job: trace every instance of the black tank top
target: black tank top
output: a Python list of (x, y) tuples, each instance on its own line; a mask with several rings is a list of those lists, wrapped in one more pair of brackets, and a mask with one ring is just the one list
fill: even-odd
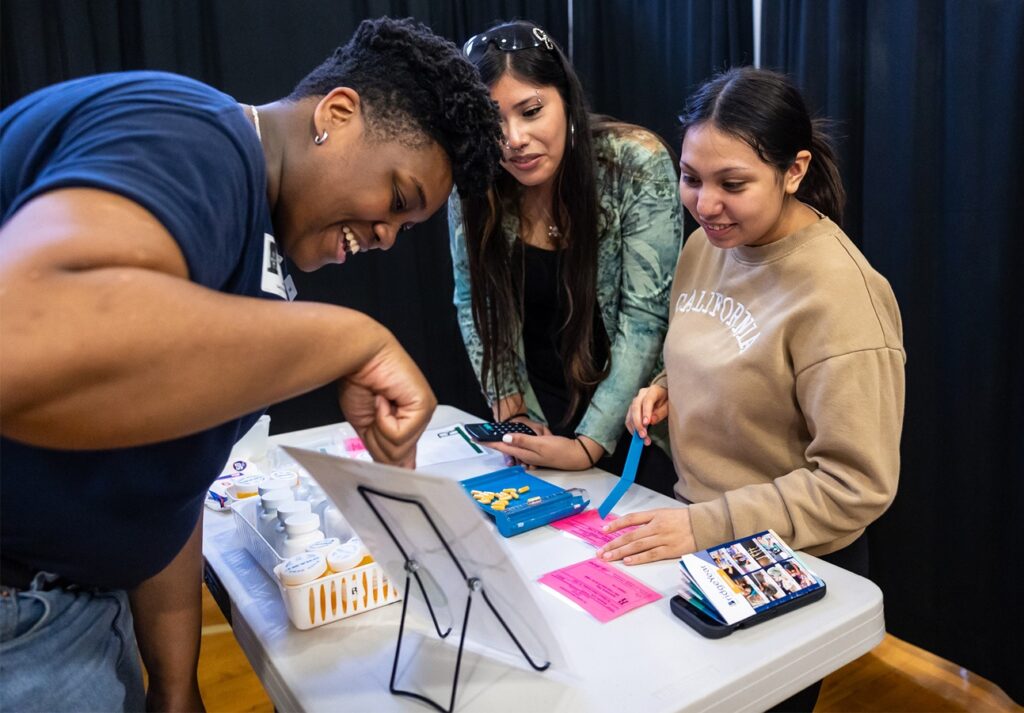
[[(562, 326), (567, 316), (567, 307), (560, 280), (564, 251), (542, 249), (517, 241), (513, 256), (513, 260), (523, 260), (524, 272), (524, 309), (523, 328), (524, 354), (528, 377), (550, 428), (555, 435), (572, 436), (589, 403), (585, 398), (563, 426), (569, 407), (570, 395), (564, 372), (564, 357), (560, 346)], [(605, 339), (599, 338), (605, 333), (599, 310), (594, 310), (593, 342), (591, 346), (595, 366), (603, 366), (609, 357)]]

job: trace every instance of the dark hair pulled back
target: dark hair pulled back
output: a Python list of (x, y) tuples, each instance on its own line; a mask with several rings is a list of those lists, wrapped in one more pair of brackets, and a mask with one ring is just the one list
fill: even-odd
[(796, 194), (797, 198), (820, 211), (841, 226), (846, 194), (839, 173), (836, 156), (827, 132), (828, 121), (821, 119), (812, 119), (798, 90), (786, 75), (768, 70), (743, 67), (731, 69), (712, 78), (691, 95), (680, 118), (683, 139), (689, 128), (709, 121), (716, 128), (738, 138), (751, 146), (761, 159), (781, 172), (791, 167), (799, 150), (809, 150), (812, 156), (807, 172)]

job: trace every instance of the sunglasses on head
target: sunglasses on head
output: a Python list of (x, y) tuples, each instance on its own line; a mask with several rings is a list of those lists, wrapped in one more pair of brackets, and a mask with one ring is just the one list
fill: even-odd
[(524, 49), (542, 47), (550, 51), (554, 49), (555, 45), (544, 30), (536, 26), (522, 22), (514, 22), (505, 24), (474, 36), (465, 43), (463, 49), (464, 54), (472, 63), (476, 64), (486, 52), (488, 47), (492, 44), (501, 50), (509, 52)]

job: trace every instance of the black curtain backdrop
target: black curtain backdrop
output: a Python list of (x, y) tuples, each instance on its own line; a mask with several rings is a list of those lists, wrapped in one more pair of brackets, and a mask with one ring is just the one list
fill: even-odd
[(763, 65), (785, 70), (797, 79), (820, 112), (841, 121), (843, 173), (850, 198), (846, 228), (876, 268), (889, 278), (901, 306), (908, 357), (906, 408), (899, 493), (890, 511), (870, 529), (872, 576), (884, 591), (887, 627), (895, 634), (993, 680), (1018, 701), (1024, 700), (1024, 678), (1015, 643), (1023, 632), (1014, 594), (1020, 587), (1015, 521), (1024, 506), (1024, 338), (1024, 307), (1015, 292), (1024, 273), (1024, 252), (1020, 237), (1020, 208), (1024, 193), (1024, 4), (1018, 0), (989, 0), (985, 2), (764, 0)]
[[(1024, 258), (1013, 220), (1024, 194), (1024, 65), (1019, 40), (1024, 34), (1024, 0), (938, 1), (931, 0), (764, 0), (764, 64), (794, 74), (819, 112), (840, 121), (840, 156), (849, 197), (846, 230), (893, 285), (902, 309), (908, 355), (908, 389), (900, 492), (892, 509), (871, 529), (873, 576), (885, 592), (887, 623), (892, 633), (987, 676), (1018, 700), (1024, 699), (1015, 644), (1022, 620), (1015, 607), (1018, 556), (1011, 524), (1024, 505), (1023, 308), (1010, 289), (1024, 274)], [(0, 4), (0, 105), (53, 82), (93, 73), (141, 68), (169, 70), (192, 76), (249, 103), (265, 103), (287, 94), (297, 80), (347, 38), (361, 19), (383, 15), (416, 17), (459, 44), (497, 19), (529, 18), (545, 26), (565, 48), (568, 44), (567, 0), (469, 1), (155, 0), (3, 0)], [(678, 147), (675, 119), (689, 90), (714, 71), (752, 61), (751, 9), (748, 0), (604, 0), (575, 2), (574, 57), (595, 109), (653, 128)], [(361, 255), (347, 265), (295, 276), (301, 299), (318, 300), (361, 309), (391, 328), (423, 369), (441, 401), (483, 415), (487, 412), (463, 349), (451, 303), (452, 277), (443, 214), (410, 232), (390, 252)], [(341, 420), (331, 388), (273, 407), (274, 433)]]
[[(574, 7), (574, 63), (594, 110), (652, 129), (661, 135), (678, 155), (679, 145), (678, 117), (689, 94), (712, 74), (729, 68), (753, 63), (753, 14), (750, 0), (618, 0), (614, 2), (575, 2)], [(698, 226), (684, 210), (684, 233), (688, 235)]]
[(753, 63), (752, 9), (750, 0), (682, 0), (654, 2), (650, 0), (621, 0), (614, 2), (577, 2), (574, 6), (574, 64), (596, 110), (655, 130), (678, 151), (679, 135), (677, 118), (690, 91), (716, 71)]

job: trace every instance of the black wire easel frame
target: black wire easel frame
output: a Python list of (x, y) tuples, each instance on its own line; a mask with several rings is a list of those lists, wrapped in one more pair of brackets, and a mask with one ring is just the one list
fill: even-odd
[[(479, 578), (469, 576), (423, 505), (419, 500), (386, 493), (359, 484), (357, 490), (402, 554), (406, 575), (400, 623), (395, 655), (388, 689), (392, 694), (414, 698), (431, 706), (442, 713), (452, 713), (455, 703), (464, 644), (474, 594), (479, 592), (488, 608), (533, 669), (537, 671), (544, 671), (550, 667), (550, 661), (539, 664), (532, 659), (488, 597)], [(419, 573), (420, 565), (412, 559), (381, 513), (370, 499), (369, 495), (413, 505), (417, 507), (465, 581), (468, 590), (448, 709), (444, 708), (433, 700), (421, 694), (397, 688), (395, 684), (404, 631), (411, 579), (415, 579), (428, 609), (436, 632), (442, 640), (451, 633), (451, 627), (443, 632)]]

